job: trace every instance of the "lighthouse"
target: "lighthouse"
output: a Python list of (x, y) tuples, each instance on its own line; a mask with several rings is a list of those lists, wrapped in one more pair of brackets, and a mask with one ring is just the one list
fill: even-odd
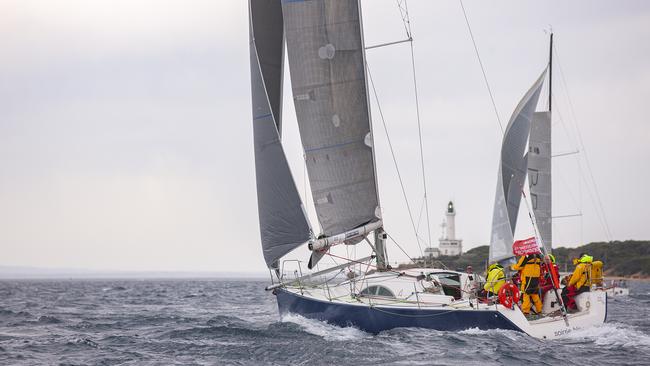
[(455, 238), (455, 216), (456, 214), (453, 203), (451, 200), (448, 204), (446, 214), (446, 235), (445, 239), (452, 240), (456, 239)]
[(443, 236), (439, 240), (439, 249), (440, 255), (447, 256), (459, 256), (462, 252), (462, 240), (456, 238), (455, 227), (455, 221), (456, 211), (453, 202), (449, 200), (446, 210), (445, 219), (442, 225), (443, 227)]

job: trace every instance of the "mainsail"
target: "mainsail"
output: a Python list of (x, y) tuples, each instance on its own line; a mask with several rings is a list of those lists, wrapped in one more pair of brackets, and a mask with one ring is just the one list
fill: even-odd
[[(316, 213), (324, 236), (329, 237), (344, 233), (371, 223), (380, 223), (380, 216), (366, 79), (365, 57), (359, 4), (357, 0), (321, 0), (297, 1), (285, 0), (282, 4), (293, 97)], [(360, 241), (364, 234), (345, 242)]]
[(310, 239), (311, 229), (307, 220), (302, 203), (290, 170), (280, 141), (283, 57), (283, 22), (280, 1), (271, 1), (249, 0), (249, 14), (250, 58), (253, 124), (256, 176), (260, 231), (264, 258), (269, 268), (277, 268), (277, 260), (284, 255)]
[(522, 193), (527, 171), (528, 155), (524, 155), (529, 136), (531, 123), (538, 101), (544, 79), (546, 74), (546, 69), (521, 100), (514, 111), (506, 128), (502, 144), (501, 154), (493, 214), (492, 230), (489, 254), (489, 262), (500, 261), (512, 257), (512, 245)]
[(531, 203), (533, 211), (535, 215), (538, 229), (547, 253), (551, 253), (552, 249), (552, 193), (551, 170), (551, 111), (534, 112), (529, 142), (528, 161), (528, 173)]

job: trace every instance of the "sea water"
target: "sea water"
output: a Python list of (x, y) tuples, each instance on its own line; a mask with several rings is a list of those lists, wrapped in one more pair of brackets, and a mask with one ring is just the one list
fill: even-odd
[(295, 315), (279, 316), (274, 295), (264, 291), (267, 280), (214, 280), (0, 280), (0, 365), (273, 365), (403, 364), (450, 365), (546, 364), (551, 365), (650, 364), (650, 283), (629, 281), (631, 293), (629, 297), (610, 299), (608, 303), (608, 319), (604, 325), (572, 333), (568, 337), (553, 341), (538, 340), (514, 331), (470, 329), (458, 332), (443, 332), (424, 329), (396, 329), (372, 335), (355, 328), (341, 328)]

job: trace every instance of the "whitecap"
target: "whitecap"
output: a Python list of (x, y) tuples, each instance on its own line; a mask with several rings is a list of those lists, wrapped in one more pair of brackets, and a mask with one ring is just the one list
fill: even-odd
[(639, 331), (630, 326), (619, 323), (607, 323), (597, 326), (583, 329), (569, 333), (565, 338), (570, 339), (592, 341), (597, 345), (604, 346), (639, 348), (640, 347), (650, 347), (650, 335)]
[(352, 341), (362, 339), (370, 336), (371, 335), (354, 327), (340, 327), (329, 324), (325, 322), (306, 318), (296, 314), (288, 314), (282, 315), (281, 320), (283, 322), (290, 322), (298, 325), (305, 331), (309, 333), (323, 338), (329, 341)]
[(474, 335), (478, 336), (495, 335), (503, 336), (507, 338), (512, 340), (516, 340), (518, 336), (522, 336), (522, 333), (514, 330), (498, 329), (481, 330), (481, 329), (475, 327), (464, 330), (457, 332), (463, 335)]

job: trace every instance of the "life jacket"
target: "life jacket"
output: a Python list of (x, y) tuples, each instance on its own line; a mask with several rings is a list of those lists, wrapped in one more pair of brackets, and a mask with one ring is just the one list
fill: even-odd
[(511, 268), (514, 270), (521, 271), (521, 277), (524, 278), (528, 277), (539, 278), (541, 273), (540, 264), (541, 261), (540, 258), (532, 256), (522, 256), (519, 260), (517, 264), (513, 265)]
[(499, 266), (496, 266), (491, 268), (488, 272), (486, 282), (484, 286), (484, 290), (491, 293), (496, 294), (498, 293), (500, 289), (505, 283), (505, 276), (503, 271), (503, 267)]
[(526, 256), (522, 256), (516, 264), (511, 267), (514, 270), (520, 271), (522, 280), (521, 287), (522, 292), (529, 294), (537, 293), (539, 285), (539, 280), (541, 273), (540, 263), (541, 261), (539, 257), (534, 255), (530, 255)]
[(551, 262), (551, 266), (549, 267), (546, 262), (542, 262), (540, 268), (541, 266), (541, 281), (540, 286), (543, 288), (560, 288), (559, 274), (559, 270), (557, 264)]
[(578, 289), (584, 286), (590, 287), (591, 285), (590, 277), (591, 269), (592, 264), (587, 262), (580, 262), (576, 267), (569, 281), (568, 286), (574, 286)]
[(598, 286), (602, 286), (603, 284), (603, 262), (601, 261), (593, 261), (591, 265), (591, 283)]

